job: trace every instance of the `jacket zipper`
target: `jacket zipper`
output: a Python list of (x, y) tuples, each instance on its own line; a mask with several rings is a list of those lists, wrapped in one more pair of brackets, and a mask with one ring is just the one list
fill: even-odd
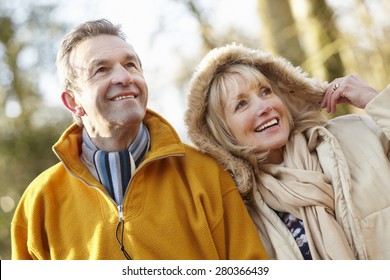
[[(184, 154), (174, 154), (163, 156), (158, 157), (150, 160), (149, 161), (145, 161), (138, 167), (140, 167), (133, 175), (129, 182), (128, 187), (126, 190), (125, 195), (124, 193), (122, 204), (118, 205), (112, 197), (108, 195), (97, 186), (88, 184), (84, 179), (77, 175), (69, 169), (67, 165), (63, 162), (60, 156), (59, 157), (56, 151), (54, 151), (57, 156), (60, 160), (65, 168), (71, 175), (80, 180), (88, 187), (94, 188), (101, 192), (104, 196), (108, 197), (117, 207), (118, 213), (118, 222), (117, 231), (118, 231), (118, 227), (121, 223), (123, 228), (124, 226), (124, 221), (123, 206), (125, 199), (126, 196), (132, 180), (142, 167), (154, 161), (173, 156), (181, 156)], [(121, 241), (121, 245), (120, 243), (122, 253), (126, 256), (127, 259), (131, 259), (130, 255), (127, 253), (123, 245), (122, 240)], [(117, 235), (119, 233), (117, 232), (116, 232)]]
[[(129, 182), (128, 188), (127, 188), (123, 197), (122, 205), (118, 205), (113, 198), (109, 195), (103, 192), (98, 186), (89, 184), (82, 178), (70, 170), (68, 167), (57, 153), (55, 150), (54, 152), (56, 155), (60, 160), (67, 171), (76, 178), (82, 181), (86, 186), (97, 189), (99, 191), (105, 196), (109, 198), (111, 202), (113, 202), (117, 207), (118, 213), (118, 217), (119, 221), (120, 221), (124, 220), (123, 207), (123, 206), (128, 190), (130, 187), (131, 182), (135, 175), (139, 172), (140, 168), (135, 172)], [(138, 167), (142, 167), (154, 161), (173, 156), (181, 156), (184, 154), (170, 154), (172, 155), (161, 156), (144, 162)]]
[(123, 221), (124, 220), (123, 209), (123, 202), (121, 205), (117, 205), (118, 213), (119, 222)]

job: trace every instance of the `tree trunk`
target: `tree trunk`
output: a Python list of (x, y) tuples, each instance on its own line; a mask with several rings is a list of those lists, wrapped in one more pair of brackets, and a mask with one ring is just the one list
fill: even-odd
[(299, 41), (297, 28), (295, 22), (290, 5), (289, 1), (281, 0), (258, 0), (257, 2), (259, 14), (262, 24), (262, 36), (264, 39), (262, 40), (264, 49), (274, 54), (275, 55), (284, 57), (292, 62), (296, 66), (300, 65), (306, 58)]

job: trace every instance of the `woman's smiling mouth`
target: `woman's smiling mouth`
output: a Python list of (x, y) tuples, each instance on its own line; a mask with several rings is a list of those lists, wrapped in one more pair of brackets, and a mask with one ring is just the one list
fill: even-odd
[(255, 129), (255, 132), (261, 132), (270, 127), (278, 124), (279, 122), (276, 118), (269, 121), (265, 123), (266, 124), (261, 125)]

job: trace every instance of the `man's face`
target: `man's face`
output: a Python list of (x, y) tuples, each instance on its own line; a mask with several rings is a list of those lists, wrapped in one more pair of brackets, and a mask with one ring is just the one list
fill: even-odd
[(83, 41), (71, 52), (70, 63), (75, 70), (78, 77), (76, 82), (79, 92), (73, 94), (75, 106), (79, 106), (73, 112), (80, 115), (89, 133), (102, 137), (106, 137), (118, 128), (138, 129), (145, 115), (148, 96), (148, 89), (139, 60), (132, 46), (116, 36), (106, 35), (100, 35)]

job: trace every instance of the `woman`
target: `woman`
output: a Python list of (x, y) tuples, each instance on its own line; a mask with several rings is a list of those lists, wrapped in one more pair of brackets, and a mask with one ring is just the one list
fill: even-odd
[[(236, 45), (230, 45), (210, 51), (200, 64), (191, 81), (188, 99), (188, 107), (185, 118), (190, 138), (194, 144), (220, 161), (232, 174), (252, 216), (268, 254), (272, 259), (390, 259), (390, 113), (388, 109), (390, 102), (390, 85), (380, 95), (371, 87), (353, 75), (337, 79), (329, 84), (307, 76), (300, 68), (294, 67), (286, 60), (274, 57), (264, 52)], [(321, 112), (322, 107), (333, 113), (337, 104), (346, 102), (366, 110), (367, 114), (344, 116), (328, 121)]]

